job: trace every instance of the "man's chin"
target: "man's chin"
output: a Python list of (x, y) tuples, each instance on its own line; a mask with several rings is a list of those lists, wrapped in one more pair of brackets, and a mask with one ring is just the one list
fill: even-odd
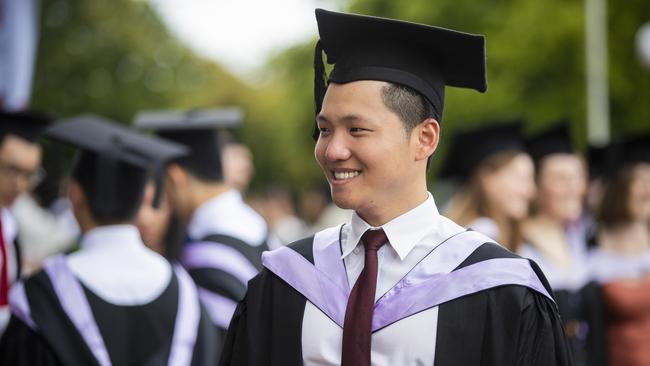
[(332, 197), (332, 199), (336, 206), (342, 209), (346, 209), (355, 210), (356, 206), (357, 206), (354, 202), (350, 197), (342, 197), (338, 195), (334, 194)]

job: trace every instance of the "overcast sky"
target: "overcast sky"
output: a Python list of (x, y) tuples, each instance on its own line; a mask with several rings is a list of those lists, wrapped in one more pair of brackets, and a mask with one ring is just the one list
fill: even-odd
[(317, 34), (314, 12), (316, 6), (332, 10), (339, 10), (341, 0), (149, 0), (178, 38), (200, 54), (217, 61), (239, 74), (244, 75), (256, 67), (262, 65), (272, 51), (303, 41), (308, 40)]

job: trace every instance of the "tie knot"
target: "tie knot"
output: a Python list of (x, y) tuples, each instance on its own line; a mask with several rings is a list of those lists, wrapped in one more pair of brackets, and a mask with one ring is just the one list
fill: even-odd
[(366, 250), (377, 250), (383, 246), (388, 240), (386, 235), (382, 228), (378, 230), (368, 230), (362, 235), (361, 240)]

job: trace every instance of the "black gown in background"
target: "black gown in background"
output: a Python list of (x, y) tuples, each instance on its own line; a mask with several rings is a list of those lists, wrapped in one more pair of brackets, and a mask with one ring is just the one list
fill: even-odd
[[(24, 366), (22, 365), (64, 365), (68, 366), (81, 365), (100, 365), (63, 309), (55, 293), (49, 278), (43, 271), (25, 281), (25, 292), (30, 304), (31, 316), (38, 328), (36, 332), (19, 318), (12, 315), (9, 325), (0, 342), (0, 365)], [(83, 289), (113, 365), (167, 365), (170, 352), (175, 323), (175, 316), (178, 306), (179, 284), (175, 273), (168, 286), (160, 296), (147, 304), (128, 306), (118, 306), (105, 301), (85, 287)], [(191, 365), (213, 365), (217, 360), (220, 342), (206, 313), (202, 306), (195, 347), (193, 352)]]
[[(530, 366), (564, 366), (573, 364), (556, 305), (544, 296), (523, 286), (502, 286), (462, 297), (440, 305), (439, 312), (434, 366), (482, 365), (505, 366), (513, 365)], [(221, 365), (284, 365), (302, 365), (302, 327), (306, 298), (269, 270), (265, 269), (250, 282), (246, 297), (239, 304), (231, 323), (221, 357)], [(457, 269), (488, 259), (517, 257), (496, 244), (485, 243), (473, 252)], [(289, 245), (313, 264), (312, 249), (313, 237)], [(550, 288), (537, 266), (532, 265), (550, 294)]]
[[(200, 288), (229, 299), (236, 303), (243, 299), (247, 288), (247, 283), (243, 282), (234, 274), (220, 268), (206, 267), (196, 267), (186, 266), (187, 271), (194, 281), (196, 285)], [(204, 243), (213, 243), (229, 247), (241, 253), (248, 262), (258, 270), (262, 270), (261, 257), (263, 252), (269, 250), (267, 239), (260, 246), (253, 246), (240, 239), (228, 235), (212, 234), (201, 240)], [(216, 325), (218, 336), (224, 340), (227, 330), (226, 328)], [(205, 306), (209, 306), (207, 301)]]

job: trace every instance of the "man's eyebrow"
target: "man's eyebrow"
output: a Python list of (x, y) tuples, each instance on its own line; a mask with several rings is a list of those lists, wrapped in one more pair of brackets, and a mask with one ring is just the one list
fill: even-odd
[[(354, 114), (347, 114), (349, 115), (345, 115), (337, 120), (343, 123), (349, 123), (361, 121), (365, 121), (366, 119), (358, 115)], [(317, 122), (330, 122), (330, 121), (325, 115), (319, 114), (316, 118)]]
[(350, 114), (342, 117), (341, 120), (345, 122), (354, 122), (362, 120), (364, 120), (364, 118), (354, 114)]

